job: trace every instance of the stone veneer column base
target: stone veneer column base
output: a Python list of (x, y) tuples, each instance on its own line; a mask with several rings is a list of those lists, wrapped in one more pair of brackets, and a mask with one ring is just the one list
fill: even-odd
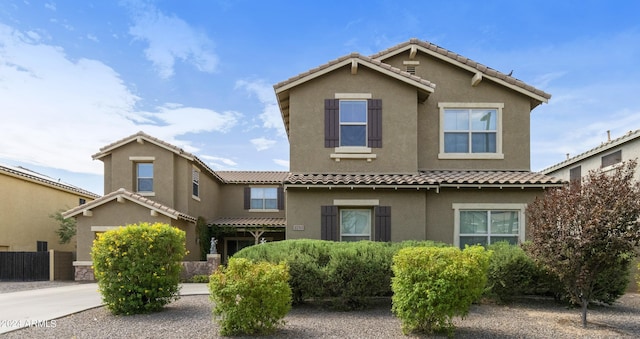
[(77, 261), (73, 262), (74, 270), (75, 268), (74, 279), (76, 281), (95, 281), (94, 273), (92, 266), (92, 262)]

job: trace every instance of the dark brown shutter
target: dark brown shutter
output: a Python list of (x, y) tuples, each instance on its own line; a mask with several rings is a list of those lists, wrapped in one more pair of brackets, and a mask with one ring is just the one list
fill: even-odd
[(382, 99), (368, 99), (368, 147), (375, 148), (382, 148)]
[(338, 206), (321, 206), (321, 239), (326, 240), (339, 241), (338, 215)]
[(391, 241), (391, 206), (377, 206), (373, 209), (375, 214), (374, 237), (375, 241), (380, 241), (387, 242)]
[(282, 187), (278, 187), (277, 190), (277, 209), (280, 210), (284, 210), (284, 191)]
[(325, 131), (325, 147), (339, 147), (339, 99), (325, 99), (325, 119), (324, 123)]
[(246, 210), (250, 209), (251, 205), (251, 188), (249, 187), (245, 187), (244, 190), (244, 209)]

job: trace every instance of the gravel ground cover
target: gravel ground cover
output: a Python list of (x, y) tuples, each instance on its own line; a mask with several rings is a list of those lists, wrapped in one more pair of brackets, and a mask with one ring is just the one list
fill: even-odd
[(6, 293), (37, 289), (43, 288), (58, 287), (66, 286), (70, 285), (79, 284), (79, 282), (71, 281), (31, 281), (27, 282), (0, 282), (0, 293)]
[[(640, 338), (640, 294), (628, 293), (612, 306), (595, 305), (589, 311), (589, 325), (586, 330), (581, 327), (579, 310), (567, 308), (548, 299), (532, 298), (519, 300), (511, 305), (498, 305), (487, 303), (472, 306), (470, 313), (465, 319), (456, 319), (456, 338)], [(211, 303), (206, 295), (196, 296), (186, 296), (168, 305), (162, 313), (128, 316), (112, 316), (104, 306), (57, 319), (54, 327), (32, 327), (4, 334), (4, 338), (212, 338), (219, 337), (218, 327), (211, 319)], [(295, 306), (285, 319), (286, 323), (277, 333), (264, 338), (416, 338), (427, 336), (403, 336), (401, 330), (401, 322), (390, 312), (391, 304), (390, 299), (380, 299), (368, 310), (353, 312), (330, 311), (314, 305)]]

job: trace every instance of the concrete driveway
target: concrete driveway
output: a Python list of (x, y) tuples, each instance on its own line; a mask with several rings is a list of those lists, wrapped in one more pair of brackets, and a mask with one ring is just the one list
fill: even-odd
[[(0, 294), (0, 334), (29, 326), (50, 327), (55, 326), (55, 319), (103, 305), (99, 291), (96, 283), (88, 283), (59, 287), (47, 288)], [(209, 294), (206, 284), (181, 284), (180, 295), (192, 295)]]

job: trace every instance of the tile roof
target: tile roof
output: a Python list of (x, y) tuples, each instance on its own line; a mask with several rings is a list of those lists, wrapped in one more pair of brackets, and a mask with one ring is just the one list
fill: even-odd
[(75, 186), (61, 182), (49, 177), (22, 167), (17, 167), (6, 165), (0, 165), (0, 173), (23, 179), (55, 188), (61, 190), (76, 194), (93, 199), (99, 198), (100, 195), (91, 192)]
[(520, 88), (546, 99), (550, 99), (551, 95), (545, 92), (527, 84), (516, 78), (498, 71), (451, 51), (429, 42), (413, 38), (408, 41), (389, 48), (371, 56), (372, 59), (383, 59), (388, 56), (396, 54), (408, 48), (412, 45), (419, 46), (433, 53), (441, 56), (447, 59), (448, 61), (465, 65), (482, 73), (487, 76), (502, 80), (507, 83)]
[(615, 139), (608, 141), (604, 143), (587, 151), (570, 158), (557, 164), (551, 166), (540, 171), (542, 173), (550, 173), (560, 169), (564, 167), (569, 166), (577, 162), (594, 155), (600, 153), (605, 152), (613, 148), (621, 145), (636, 139), (640, 137), (640, 129), (628, 132), (624, 135)]
[(553, 186), (565, 184), (562, 180), (539, 173), (524, 171), (468, 171), (442, 170), (440, 171), (424, 171), (414, 174), (314, 174), (292, 173), (285, 179), (285, 185), (290, 186), (305, 185), (366, 186), (431, 186), (435, 187), (452, 186), (476, 186), (480, 185), (501, 186), (520, 186), (524, 185), (531, 186)]
[(224, 218), (219, 218), (212, 221), (210, 223), (215, 225), (231, 227), (276, 227), (278, 228), (286, 226), (286, 218), (261, 218), (239, 217), (235, 218), (231, 217), (222, 217)]
[(196, 218), (154, 201), (135, 193), (128, 191), (122, 188), (118, 190), (110, 193), (100, 198), (71, 209), (61, 214), (66, 218), (71, 217), (92, 209), (119, 198), (123, 198), (160, 213), (175, 219), (182, 219), (194, 223), (196, 222)]
[(196, 156), (194, 154), (187, 152), (176, 146), (147, 134), (142, 131), (140, 131), (134, 134), (116, 141), (100, 148), (100, 152), (92, 155), (92, 159), (99, 159), (111, 153), (112, 150), (134, 141), (144, 140), (148, 141), (175, 153), (187, 159), (195, 162), (201, 166), (211, 174), (215, 178), (222, 182), (224, 181), (219, 177), (217, 173)]
[(225, 183), (238, 184), (282, 184), (289, 172), (281, 171), (216, 171), (217, 174), (223, 179)]
[(436, 85), (429, 81), (374, 59), (355, 53), (350, 54), (339, 58), (283, 81), (274, 85), (279, 107), (283, 120), (287, 134), (289, 133), (289, 119), (288, 90), (293, 87), (338, 68), (343, 67), (351, 63), (363, 64), (363, 65), (382, 72), (413, 85), (428, 95), (434, 91)]
[(371, 65), (376, 66), (389, 71), (398, 75), (405, 79), (418, 85), (426, 86), (434, 89), (436, 85), (427, 80), (411, 74), (382, 62), (366, 56), (364, 56), (358, 53), (351, 53), (351, 54), (343, 56), (305, 72), (299, 74), (286, 80), (276, 84), (272, 87), (277, 90), (297, 81), (318, 73), (322, 73), (321, 71), (328, 69), (335, 65), (340, 64), (347, 60), (353, 59), (356, 61), (361, 61)]

